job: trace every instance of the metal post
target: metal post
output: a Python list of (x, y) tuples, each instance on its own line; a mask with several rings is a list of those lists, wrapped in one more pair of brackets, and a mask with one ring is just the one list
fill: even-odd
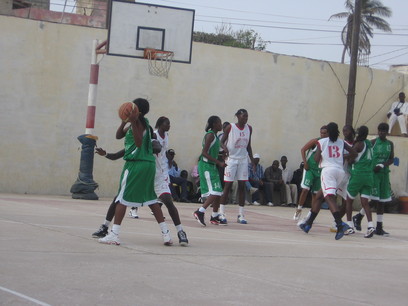
[(353, 124), (353, 119), (354, 107), (356, 84), (357, 67), (359, 44), (359, 39), (361, 19), (361, 11), (362, 5), (361, 0), (355, 0), (355, 6), (353, 24), (352, 38), (351, 49), (351, 53), (349, 75), (349, 80), (347, 98), (346, 123), (346, 124), (351, 125)]
[(97, 54), (104, 52), (97, 51), (107, 43), (105, 42), (98, 46), (98, 40), (93, 41), (90, 71), (90, 76), (88, 98), (88, 104), (87, 113), (85, 134), (78, 136), (78, 140), (81, 142), (82, 146), (79, 173), (76, 181), (72, 186), (70, 191), (72, 194), (72, 198), (79, 199), (98, 200), (98, 197), (94, 191), (99, 185), (93, 180), (93, 173), (94, 151), (98, 137), (93, 135), (94, 129), (96, 109), (96, 102), (98, 79), (99, 69), (99, 65), (97, 61)]

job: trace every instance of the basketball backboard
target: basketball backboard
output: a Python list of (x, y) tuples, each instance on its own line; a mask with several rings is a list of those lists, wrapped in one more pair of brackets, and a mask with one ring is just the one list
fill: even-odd
[(190, 9), (179, 8), (136, 2), (132, 2), (116, 0), (110, 1), (110, 9), (107, 54), (110, 55), (141, 58), (144, 58), (144, 48), (151, 48), (164, 51), (170, 51), (174, 52), (173, 62), (187, 63), (191, 63), (192, 49), (192, 41), (195, 11)]

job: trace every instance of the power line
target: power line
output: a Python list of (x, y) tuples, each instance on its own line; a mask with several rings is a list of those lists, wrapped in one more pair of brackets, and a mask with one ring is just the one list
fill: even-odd
[(408, 53), (407, 51), (406, 53), (404, 53), (400, 55), (386, 59), (382, 61), (372, 64), (370, 65), (377, 65), (385, 62), (386, 61), (401, 57), (402, 56), (407, 55)]
[[(332, 30), (314, 29), (308, 28), (286, 27), (270, 25), (261, 25), (245, 23), (241, 23), (229, 22), (228, 24), (234, 25), (245, 26), (263, 28), (267, 28), (280, 29), (289, 30), (304, 31), (319, 32), (340, 33), (338, 34), (342, 33), (342, 31)], [(374, 33), (374, 35), (391, 36), (399, 36), (408, 37), (408, 34), (404, 34), (384, 33)], [(196, 21), (211, 23), (217, 23), (213, 21), (196, 19)]]

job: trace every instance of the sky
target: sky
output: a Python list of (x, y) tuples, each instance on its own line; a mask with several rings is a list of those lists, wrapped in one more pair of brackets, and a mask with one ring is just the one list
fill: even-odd
[[(145, 0), (139, 2), (150, 3), (166, 6), (194, 9), (195, 13), (194, 31), (213, 33), (223, 25), (230, 25), (234, 31), (252, 29), (265, 41), (267, 41), (266, 50), (276, 53), (298, 56), (328, 61), (340, 62), (343, 48), (341, 41), (341, 31), (345, 24), (346, 19), (335, 19), (329, 20), (330, 16), (337, 13), (346, 11), (343, 0), (253, 0), (249, 1), (235, 0)], [(371, 40), (371, 54), (369, 60), (369, 66), (378, 69), (389, 70), (389, 65), (408, 65), (408, 0), (382, 0), (383, 5), (388, 6), (392, 11), (393, 15), (389, 18), (385, 18), (391, 26), (392, 33), (386, 33), (376, 30), (374, 36)], [(346, 57), (347, 64), (350, 58)]]

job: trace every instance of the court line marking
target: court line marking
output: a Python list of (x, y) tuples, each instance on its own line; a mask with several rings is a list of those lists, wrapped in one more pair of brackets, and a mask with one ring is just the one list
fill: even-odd
[(41, 301), (35, 299), (20, 293), (9, 289), (4, 287), (0, 286), (0, 290), (2, 290), (9, 293), (17, 296), (30, 301), (39, 305), (46, 306), (51, 306), (51, 305)]

